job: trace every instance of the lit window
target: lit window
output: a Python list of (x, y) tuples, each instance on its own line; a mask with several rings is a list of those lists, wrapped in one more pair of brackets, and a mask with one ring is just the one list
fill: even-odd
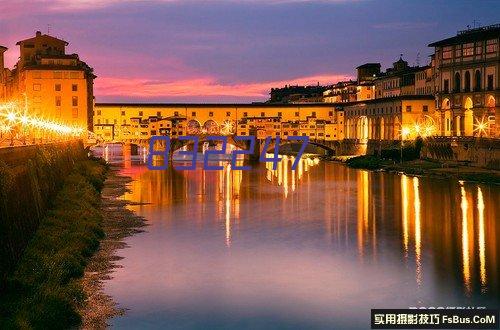
[(444, 47), (443, 50), (442, 55), (442, 59), (450, 59), (452, 56), (452, 47), (450, 46), (446, 47)]
[(482, 43), (483, 42), (478, 42), (477, 44), (476, 42), (475, 53), (477, 55), (483, 54), (482, 53), (482, 48), (483, 50)]
[(463, 56), (472, 56), (474, 52), (474, 43), (468, 43), (463, 45)]
[(498, 39), (494, 39), (490, 40), (487, 40), (486, 45), (486, 53), (493, 53), (497, 51), (498, 49)]

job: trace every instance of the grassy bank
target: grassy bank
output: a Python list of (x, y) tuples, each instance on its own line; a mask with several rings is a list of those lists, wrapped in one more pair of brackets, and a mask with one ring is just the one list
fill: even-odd
[(440, 178), (453, 178), (459, 180), (489, 183), (500, 184), (500, 172), (498, 171), (484, 169), (475, 167), (467, 166), (463, 164), (419, 159), (406, 161), (400, 163), (393, 160), (380, 158), (378, 156), (367, 156), (352, 157), (345, 161), (346, 165), (352, 168), (375, 170), (381, 170), (391, 172), (402, 172), (409, 175), (422, 175)]
[(99, 192), (102, 188), (107, 168), (101, 163), (92, 160), (78, 161), (71, 174), (67, 176), (61, 189), (56, 195), (52, 208), (46, 214), (24, 252), (13, 273), (8, 277), (6, 289), (0, 298), (0, 328), (66, 328), (78, 325), (81, 320), (76, 308), (85, 300), (80, 281), (89, 258), (97, 249), (104, 234), (101, 226), (102, 216), (99, 210), (100, 200)]

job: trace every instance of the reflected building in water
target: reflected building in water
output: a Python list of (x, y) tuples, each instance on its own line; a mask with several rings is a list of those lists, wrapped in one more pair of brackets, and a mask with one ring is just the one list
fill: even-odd
[[(314, 159), (302, 159), (295, 170), (290, 170), (295, 158), (286, 156), (274, 171), (271, 163), (261, 164), (248, 171), (233, 171), (228, 163), (221, 162), (223, 169), (219, 171), (180, 171), (172, 169), (165, 171), (147, 171), (141, 156), (127, 156), (125, 152), (122, 156), (124, 160), (124, 172), (134, 179), (125, 198), (137, 203), (151, 203), (138, 206), (141, 210), (162, 209), (163, 226), (170, 226), (178, 219), (191, 219), (191, 225), (201, 229), (217, 225), (220, 229), (221, 242), (229, 249), (238, 243), (239, 235), (249, 228), (268, 224), (288, 226), (301, 230), (313, 226), (324, 239), (314, 242), (336, 253), (342, 252), (356, 255), (358, 262), (385, 267), (388, 263), (400, 265), (401, 271), (412, 273), (417, 296), (427, 291), (422, 288), (433, 287), (456, 296), (459, 287), (464, 297), (495, 297), (499, 294), (498, 271), (498, 212), (498, 187), (385, 173), (349, 169), (339, 164), (320, 162)], [(113, 154), (108, 150), (108, 157)]]

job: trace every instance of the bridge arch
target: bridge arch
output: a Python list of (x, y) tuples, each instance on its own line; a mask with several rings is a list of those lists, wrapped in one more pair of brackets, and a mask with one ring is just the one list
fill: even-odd
[[(309, 140), (304, 153), (315, 154), (320, 156), (329, 158), (337, 154), (335, 149), (320, 142), (313, 141)], [(279, 146), (279, 151), (282, 152), (293, 153), (299, 151), (302, 144), (302, 141), (297, 141), (281, 140)], [(268, 145), (267, 152), (273, 152), (276, 144), (276, 140), (272, 140), (274, 141)], [(262, 153), (265, 144), (261, 141), (259, 148), (259, 152)]]

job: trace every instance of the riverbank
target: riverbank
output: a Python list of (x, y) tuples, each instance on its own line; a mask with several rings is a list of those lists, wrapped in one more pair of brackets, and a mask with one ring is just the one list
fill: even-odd
[(126, 247), (123, 239), (136, 233), (141, 232), (141, 227), (146, 226), (143, 218), (137, 216), (125, 207), (131, 203), (119, 198), (126, 192), (126, 185), (132, 180), (128, 177), (119, 175), (117, 168), (111, 168), (108, 173), (108, 177), (104, 183), (104, 187), (102, 191), (102, 198), (101, 211), (103, 219), (101, 226), (105, 234), (105, 238), (101, 242), (99, 249), (93, 256), (87, 266), (83, 277), (82, 284), (84, 293), (87, 298), (85, 302), (78, 311), (82, 317), (82, 328), (87, 329), (101, 329), (106, 327), (108, 319), (123, 314), (124, 310), (120, 308), (112, 298), (104, 293), (103, 288), (103, 281), (111, 278), (111, 273), (117, 266), (116, 261), (121, 259), (116, 253), (118, 250)]
[(119, 257), (115, 254), (117, 250), (126, 246), (122, 239), (140, 231), (140, 227), (144, 226), (144, 221), (126, 209), (127, 202), (119, 199), (125, 192), (130, 178), (119, 175), (117, 168), (109, 168), (104, 162), (93, 159), (76, 162), (73, 169), (63, 182), (54, 199), (53, 206), (41, 221), (39, 227), (30, 241), (15, 269), (9, 277), (5, 288), (0, 296), (0, 328), (41, 328), (62, 329), (78, 327), (95, 329), (106, 327), (106, 320), (123, 312), (110, 297), (103, 292), (103, 280), (108, 279)]
[(459, 180), (487, 183), (500, 184), (500, 171), (469, 166), (467, 164), (455, 162), (445, 162), (423, 159), (412, 160), (401, 163), (397, 163), (392, 160), (382, 159), (375, 156), (361, 156), (350, 158), (345, 160), (345, 164), (349, 167), (354, 168), (372, 170), (380, 170), (390, 172), (401, 172), (410, 175), (419, 175), (440, 178), (451, 178)]
[(106, 175), (107, 168), (102, 162), (94, 160), (83, 160), (75, 163), (73, 170), (63, 181), (62, 187), (56, 194), (51, 207), (42, 219), (38, 228), (29, 242), (14, 270), (8, 277), (5, 289), (0, 297), (0, 328), (50, 328), (54, 329), (74, 327), (80, 325), (81, 317), (78, 311), (78, 305), (84, 303), (84, 292), (80, 280), (84, 273), (84, 269), (93, 253), (97, 250), (100, 241), (104, 236), (102, 225), (103, 219), (100, 210), (100, 194)]

